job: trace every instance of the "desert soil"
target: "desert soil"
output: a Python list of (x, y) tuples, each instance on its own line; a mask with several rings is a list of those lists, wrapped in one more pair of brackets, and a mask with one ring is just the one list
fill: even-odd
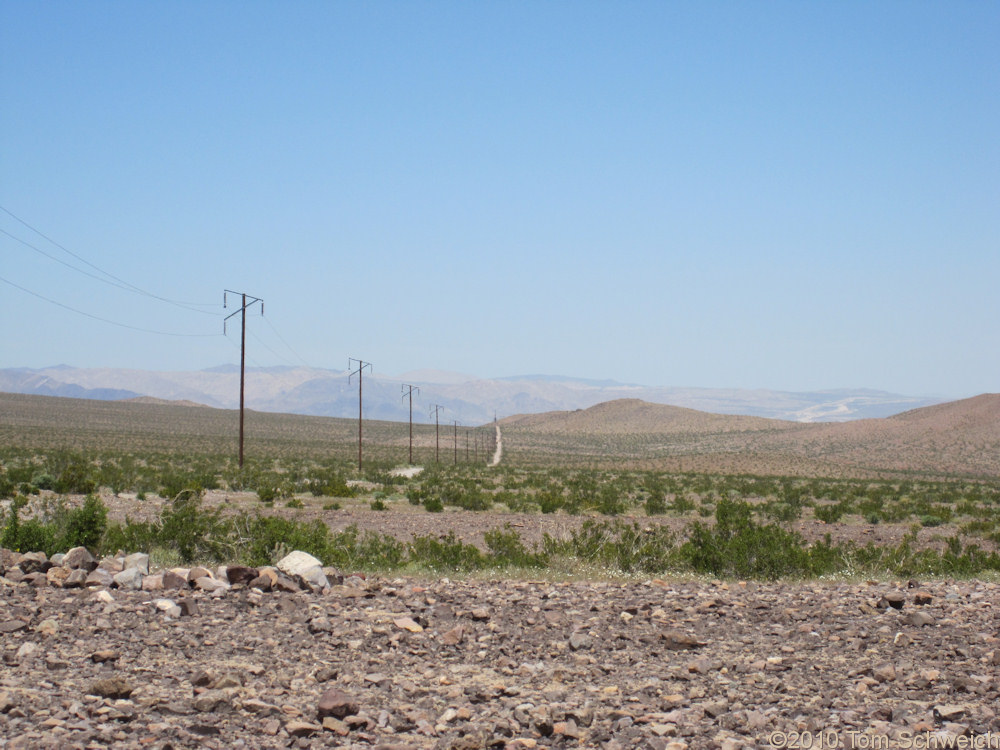
[[(18, 581), (10, 557), (0, 596), (0, 748), (267, 748), (290, 747), (474, 748), (593, 747), (613, 748), (820, 747), (903, 747), (938, 736), (1000, 737), (997, 619), (1000, 585), (980, 582), (792, 583), (463, 581), (349, 577), (321, 592), (261, 592), (240, 584), (214, 594), (193, 590), (56, 589), (41, 574)], [(156, 605), (166, 597), (186, 604), (182, 614)]]

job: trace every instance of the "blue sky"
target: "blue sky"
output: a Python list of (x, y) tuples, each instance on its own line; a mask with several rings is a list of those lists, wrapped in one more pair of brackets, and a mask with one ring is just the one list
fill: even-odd
[(239, 361), (238, 337), (222, 337), (222, 289), (242, 290), (265, 300), (265, 319), (249, 317), (248, 362), (345, 368), (348, 356), (370, 360), (382, 375), (430, 367), (492, 377), (543, 372), (657, 385), (791, 389), (870, 387), (905, 393), (960, 397), (1000, 388), (1000, 4), (972, 2), (167, 2), (0, 2), (0, 367), (68, 365), (183, 370)]

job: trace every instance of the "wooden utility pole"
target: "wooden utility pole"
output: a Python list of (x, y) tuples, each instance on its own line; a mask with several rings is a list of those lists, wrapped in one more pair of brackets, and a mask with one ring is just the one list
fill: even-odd
[(454, 464), (457, 465), (458, 451), (457, 431), (457, 427), (460, 423), (456, 420), (453, 420), (454, 428), (454, 434), (453, 438), (454, 442)]
[(371, 371), (372, 364), (368, 362), (353, 358), (349, 358), (349, 371), (353, 362), (358, 362), (358, 369), (349, 374), (349, 382), (354, 375), (357, 375), (359, 380), (359, 407), (358, 430), (358, 467), (359, 473), (362, 469), (362, 388), (363, 370), (367, 367)]
[(409, 397), (409, 464), (413, 466), (413, 459), (412, 455), (413, 449), (413, 394), (415, 390), (419, 394), (419, 387), (407, 384), (402, 384), (403, 394), (403, 398)]
[(264, 305), (262, 299), (251, 296), (248, 303), (248, 294), (224, 290), (224, 310), (227, 306), (227, 295), (231, 293), (240, 295), (242, 300), (241, 308), (224, 318), (224, 336), (226, 332), (226, 321), (237, 314), (241, 314), (241, 352), (240, 375), (240, 401), (239, 424), (239, 466), (242, 470), (244, 464), (244, 417), (245, 395), (245, 350), (246, 328), (246, 310), (256, 302), (261, 302), (261, 315), (263, 316)]
[(439, 412), (445, 408), (439, 405), (434, 405), (431, 409), (431, 413), (435, 418), (436, 436), (435, 459), (435, 463), (439, 463)]

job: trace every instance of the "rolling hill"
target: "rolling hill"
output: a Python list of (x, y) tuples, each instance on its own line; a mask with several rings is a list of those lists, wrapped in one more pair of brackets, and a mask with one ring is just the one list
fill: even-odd
[[(505, 463), (542, 465), (624, 467), (677, 471), (814, 476), (933, 476), (1000, 477), (1000, 394), (986, 394), (972, 398), (918, 409), (888, 418), (813, 424), (738, 415), (721, 415), (627, 398), (603, 403), (585, 409), (513, 416), (501, 420)], [(33, 449), (193, 451), (224, 453), (235, 449), (237, 412), (187, 404), (73, 399), (0, 393), (0, 446)], [(355, 419), (252, 412), (247, 415), (247, 432), (257, 451), (285, 455), (353, 454), (357, 432)], [(403, 461), (407, 435), (406, 422), (366, 420), (365, 439), (369, 448), (389, 461)], [(418, 425), (415, 445), (433, 451), (437, 441), (434, 425)], [(451, 447), (450, 432), (442, 432), (441, 445)], [(492, 432), (492, 424), (477, 429), (480, 434)]]

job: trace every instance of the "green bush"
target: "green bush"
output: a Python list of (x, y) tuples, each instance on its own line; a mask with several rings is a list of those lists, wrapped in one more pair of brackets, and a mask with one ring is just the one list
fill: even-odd
[(534, 569), (547, 567), (549, 557), (543, 552), (531, 551), (525, 546), (518, 533), (507, 524), (503, 529), (493, 529), (484, 533), (484, 541), (489, 553), (489, 563), (494, 566), (503, 567), (530, 568)]
[(95, 553), (99, 548), (107, 528), (107, 510), (102, 501), (96, 496), (92, 494), (87, 496), (82, 507), (71, 510), (66, 514), (65, 523), (58, 540), (58, 544), (63, 551), (79, 546), (85, 547)]
[(59, 475), (52, 488), (57, 492), (63, 494), (89, 494), (95, 492), (97, 488), (96, 470), (90, 463), (81, 458), (74, 458), (66, 466)]
[(680, 548), (680, 558), (695, 571), (722, 577), (752, 578), (774, 580), (783, 577), (803, 577), (829, 572), (836, 568), (836, 561), (827, 549), (822, 549), (814, 556), (799, 535), (772, 524), (761, 527), (753, 521), (751, 506), (746, 503), (723, 499), (718, 502), (715, 512), (716, 524), (711, 528), (697, 521), (690, 527), (688, 539)]
[(437, 537), (429, 536), (414, 537), (409, 545), (409, 556), (410, 562), (435, 572), (467, 572), (481, 569), (487, 566), (487, 560), (476, 546), (464, 543), (456, 537), (454, 530)]

